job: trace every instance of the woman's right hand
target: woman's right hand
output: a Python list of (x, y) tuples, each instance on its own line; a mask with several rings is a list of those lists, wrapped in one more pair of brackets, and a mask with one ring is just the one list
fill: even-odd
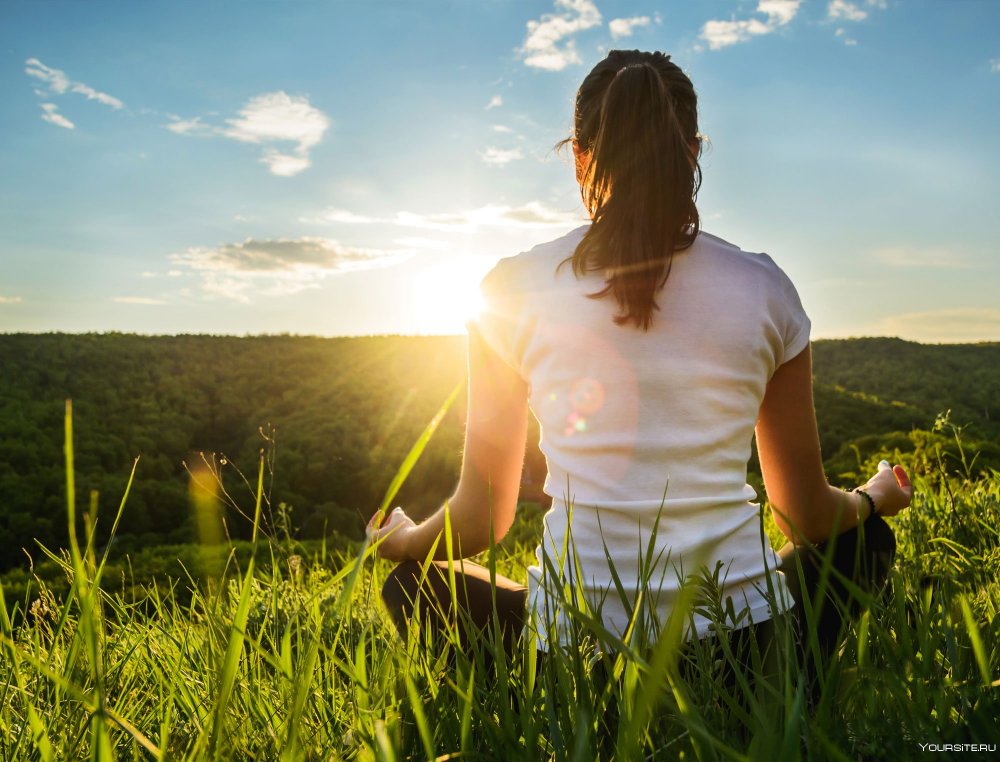
[(409, 546), (409, 542), (417, 525), (405, 512), (402, 508), (398, 507), (385, 514), (378, 510), (366, 526), (366, 535), (370, 543), (374, 544), (377, 555), (387, 560), (400, 562), (413, 558)]
[(862, 489), (870, 495), (875, 504), (878, 514), (884, 517), (896, 515), (909, 506), (912, 498), (912, 486), (909, 478), (904, 468), (900, 464), (890, 467), (884, 461), (876, 474), (871, 477)]

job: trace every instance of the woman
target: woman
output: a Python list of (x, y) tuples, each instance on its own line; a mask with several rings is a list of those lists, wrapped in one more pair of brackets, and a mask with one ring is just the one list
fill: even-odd
[[(591, 224), (497, 265), (482, 283), (487, 309), (469, 331), (470, 390), (466, 443), (459, 487), (448, 504), (454, 558), (470, 557), (504, 536), (514, 520), (529, 406), (541, 423), (540, 445), (549, 467), (545, 490), (553, 501), (527, 587), (499, 577), (494, 588), (484, 568), (457, 564), (459, 601), (479, 628), (492, 621), (494, 608), (510, 645), (528, 618), (543, 650), (568, 640), (569, 615), (559, 604), (560, 591), (572, 576), (609, 632), (618, 637), (627, 630), (636, 590), (645, 586), (653, 620), (662, 624), (673, 609), (685, 573), (721, 564), (722, 595), (731, 601), (735, 627), (764, 624), (813, 593), (819, 577), (816, 548), (836, 537), (832, 559), (840, 572), (872, 590), (882, 584), (895, 547), (892, 533), (881, 517), (895, 515), (910, 503), (910, 482), (901, 466), (878, 471), (863, 488), (848, 492), (830, 486), (823, 472), (813, 400), (808, 321), (792, 283), (767, 255), (749, 253), (701, 231), (695, 200), (700, 181), (696, 94), (688, 77), (662, 53), (613, 51), (589, 73), (577, 93), (573, 147), (577, 178)], [(443, 565), (422, 574), (420, 565), (436, 542), (436, 558), (446, 558), (444, 508), (418, 525), (397, 508), (385, 526), (369, 529), (382, 557), (400, 562), (382, 592), (398, 625), (404, 628), (417, 600), (426, 612), (448, 610), (451, 599)], [(780, 555), (762, 548), (755, 491), (746, 484), (746, 468), (755, 431), (764, 482), (777, 524), (790, 542)], [(826, 652), (835, 645), (841, 622), (837, 608), (826, 605), (817, 633)], [(709, 631), (706, 618), (693, 618), (697, 637)], [(803, 572), (780, 574), (798, 558)]]

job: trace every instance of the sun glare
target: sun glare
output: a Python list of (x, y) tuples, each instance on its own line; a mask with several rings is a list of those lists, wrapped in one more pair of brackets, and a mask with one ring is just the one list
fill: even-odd
[(478, 284), (491, 265), (489, 261), (453, 259), (447, 262), (430, 265), (414, 278), (413, 289), (413, 327), (418, 333), (433, 334), (460, 334), (465, 332), (466, 323), (478, 315), (483, 306)]

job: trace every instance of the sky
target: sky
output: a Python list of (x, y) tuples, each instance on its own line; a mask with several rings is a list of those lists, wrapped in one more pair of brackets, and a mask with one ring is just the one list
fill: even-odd
[(1000, 35), (1000, 3), (990, 0), (635, 0), (471, 0), (236, 2), (39, 2), (4, 0), (0, 19), (0, 332), (84, 332), (355, 335), (395, 333), (460, 333), (476, 302), (478, 281), (499, 260), (561, 235), (586, 222), (569, 155), (553, 146), (571, 134), (574, 93), (588, 70), (613, 48), (664, 50), (689, 74), (700, 96), (700, 130), (708, 139), (699, 207), (705, 229), (751, 251), (767, 251), (795, 281), (817, 338), (883, 335), (927, 342), (1000, 341)]

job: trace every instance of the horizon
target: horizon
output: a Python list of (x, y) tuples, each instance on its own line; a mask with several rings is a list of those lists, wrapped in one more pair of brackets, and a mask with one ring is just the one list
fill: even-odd
[(328, 5), (248, 4), (229, 1), (193, 10), (162, 2), (130, 6), (65, 2), (10, 4), (0, 36), (0, 93), (7, 105), (0, 120), (0, 333), (135, 333), (139, 335), (308, 336), (459, 335), (475, 304), (477, 283), (495, 262), (586, 224), (570, 160), (552, 147), (570, 133), (574, 92), (587, 71), (612, 48), (664, 49), (691, 76), (700, 99), (700, 131), (710, 137), (698, 203), (704, 228), (750, 251), (767, 251), (792, 279), (812, 320), (814, 339), (896, 337), (928, 345), (1000, 342), (997, 198), (999, 194), (1000, 48), (995, 41), (1000, 5), (986, 1), (951, 4), (889, 0), (713, 0), (696, 3), (547, 0), (529, 5), (498, 2)]
[[(338, 339), (418, 338), (466, 339), (466, 333), (380, 333), (358, 334), (317, 334), (286, 332), (269, 333), (265, 332), (237, 334), (227, 333), (193, 332), (169, 333), (151, 333), (111, 329), (103, 331), (68, 331), (62, 330), (40, 331), (0, 331), (0, 336), (121, 336), (144, 338), (171, 338), (198, 337), (243, 339), (266, 338), (317, 339), (329, 340)], [(940, 341), (919, 341), (896, 336), (857, 335), (853, 336), (812, 338), (811, 343), (863, 341), (877, 340), (896, 341), (924, 346), (987, 346), (1000, 345), (1000, 340)]]

